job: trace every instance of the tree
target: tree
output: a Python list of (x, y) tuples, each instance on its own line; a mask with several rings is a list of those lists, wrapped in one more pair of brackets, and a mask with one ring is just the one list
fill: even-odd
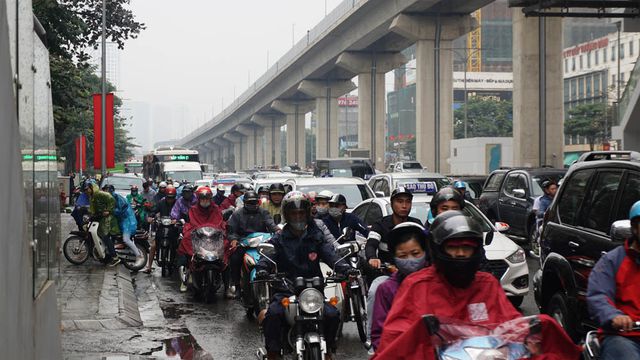
[[(468, 99), (466, 106), (467, 112), (467, 137), (512, 137), (513, 121), (512, 101), (508, 101), (482, 98), (478, 97), (473, 97)], [(465, 105), (464, 104), (454, 112), (454, 139), (464, 138)]]
[[(587, 140), (590, 146), (590, 150), (593, 151), (595, 143), (599, 140), (604, 140), (605, 134), (609, 132), (610, 123), (612, 123), (611, 114), (606, 103), (595, 103), (593, 104), (585, 104), (579, 105), (569, 110), (569, 116), (565, 121), (565, 133), (569, 135), (575, 135), (584, 136)], [(608, 123), (607, 130), (605, 126), (606, 121)]]
[[(52, 88), (52, 98), (56, 139), (56, 144), (61, 155), (67, 158), (67, 169), (71, 169), (75, 159), (74, 139), (82, 132), (87, 136), (88, 144), (93, 144), (93, 133), (92, 94), (100, 92), (101, 86), (100, 78), (95, 75), (95, 68), (88, 64), (89, 57), (86, 52), (91, 47), (98, 48), (101, 34), (102, 0), (33, 0), (34, 13), (46, 30), (47, 45), (50, 55), (50, 69)], [(126, 40), (136, 37), (146, 27), (135, 20), (132, 12), (126, 8), (130, 0), (108, 0), (107, 7), (108, 41), (115, 42), (122, 49)], [(126, 119), (121, 116), (120, 110), (122, 103), (117, 96), (114, 101), (114, 122), (116, 161), (123, 161), (132, 155), (131, 149), (136, 146), (128, 135), (126, 127)], [(93, 147), (89, 145), (87, 151), (87, 158), (89, 162), (93, 160)], [(108, 83), (108, 92), (116, 89)]]

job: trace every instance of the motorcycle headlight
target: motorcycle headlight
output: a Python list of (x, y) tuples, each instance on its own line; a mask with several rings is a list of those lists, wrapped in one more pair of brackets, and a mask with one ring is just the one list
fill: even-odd
[(506, 258), (506, 260), (512, 263), (520, 263), (525, 261), (526, 259), (525, 252), (522, 248), (518, 248), (515, 252)]
[(300, 308), (306, 313), (312, 314), (318, 312), (323, 307), (324, 303), (324, 297), (322, 293), (318, 290), (313, 288), (308, 288), (300, 292), (302, 293), (298, 296)]
[(201, 248), (198, 252), (198, 256), (202, 259), (208, 261), (213, 261), (217, 259), (216, 253), (202, 249)]
[(162, 219), (162, 225), (165, 226), (170, 226), (172, 221), (169, 217), (169, 219)]

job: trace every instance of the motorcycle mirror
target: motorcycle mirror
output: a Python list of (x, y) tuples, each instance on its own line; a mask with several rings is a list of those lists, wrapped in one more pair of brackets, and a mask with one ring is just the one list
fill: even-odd
[(428, 315), (423, 315), (422, 319), (429, 334), (432, 335), (436, 334), (439, 330), (440, 324), (439, 319), (434, 315), (426, 314)]
[(180, 223), (183, 225), (186, 223), (185, 219), (180, 219)]
[(228, 221), (234, 212), (229, 209), (225, 209), (227, 210), (223, 211), (223, 219), (224, 221)]

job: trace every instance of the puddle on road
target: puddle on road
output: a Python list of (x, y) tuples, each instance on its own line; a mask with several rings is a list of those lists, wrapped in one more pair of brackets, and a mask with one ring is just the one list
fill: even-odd
[(213, 356), (206, 351), (202, 349), (193, 336), (189, 335), (163, 340), (161, 349), (151, 353), (151, 356), (157, 359), (171, 359), (194, 360), (213, 360)]
[(166, 319), (179, 319), (182, 315), (186, 315), (191, 314), (195, 311), (193, 309), (191, 304), (161, 304), (161, 308), (163, 312)]

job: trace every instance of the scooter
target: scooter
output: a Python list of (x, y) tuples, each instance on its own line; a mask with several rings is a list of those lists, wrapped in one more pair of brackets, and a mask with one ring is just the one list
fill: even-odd
[(174, 269), (179, 232), (178, 227), (179, 225), (173, 222), (171, 218), (167, 216), (165, 216), (155, 219), (154, 226), (155, 231), (153, 233), (156, 242), (157, 248), (156, 263), (161, 267), (162, 271), (161, 273), (162, 277), (170, 276)]
[(194, 290), (195, 294), (203, 299), (207, 303), (211, 302), (215, 299), (215, 294), (221, 286), (223, 282), (222, 274), (227, 265), (224, 261), (224, 234), (222, 230), (209, 227), (202, 227), (192, 231), (191, 236), (194, 254), (190, 262), (186, 276), (188, 285)]
[[(599, 335), (618, 335), (613, 332), (605, 332), (601, 333), (598, 331), (589, 331), (586, 336), (584, 341), (583, 360), (595, 360), (600, 359), (601, 346), (599, 338)], [(635, 321), (631, 331), (640, 331), (640, 321)]]
[(352, 270), (348, 278), (342, 283), (342, 287), (344, 294), (344, 300), (340, 308), (343, 321), (346, 322), (351, 321), (356, 323), (359, 337), (362, 343), (367, 342), (367, 326), (368, 318), (366, 308), (366, 300), (365, 295), (367, 292), (367, 287), (360, 270), (361, 264), (361, 258), (358, 253), (364, 249), (365, 244), (356, 240), (343, 243), (337, 248), (336, 252), (341, 259), (346, 259)]
[(268, 304), (269, 298), (265, 299), (265, 295), (269, 291), (264, 288), (269, 286), (261, 282), (254, 283), (256, 271), (255, 267), (261, 256), (258, 250), (259, 245), (267, 242), (272, 238), (272, 234), (268, 233), (252, 233), (241, 239), (240, 246), (245, 249), (245, 253), (243, 257), (243, 261), (240, 281), (241, 299), (248, 315), (254, 314), (260, 309), (265, 308)]
[[(98, 234), (99, 223), (97, 219), (84, 215), (83, 218), (83, 231), (70, 231), (71, 236), (66, 239), (63, 245), (63, 253), (66, 259), (71, 263), (75, 265), (81, 265), (91, 257), (105, 264), (107, 256), (107, 249), (102, 239)], [(132, 271), (139, 271), (146, 265), (149, 251), (148, 232), (144, 231), (137, 231), (134, 237), (134, 243), (143, 257), (138, 259), (128, 247), (121, 249), (116, 249), (116, 254), (120, 259), (125, 267)], [(118, 241), (122, 241), (122, 235), (113, 237), (114, 242)]]

